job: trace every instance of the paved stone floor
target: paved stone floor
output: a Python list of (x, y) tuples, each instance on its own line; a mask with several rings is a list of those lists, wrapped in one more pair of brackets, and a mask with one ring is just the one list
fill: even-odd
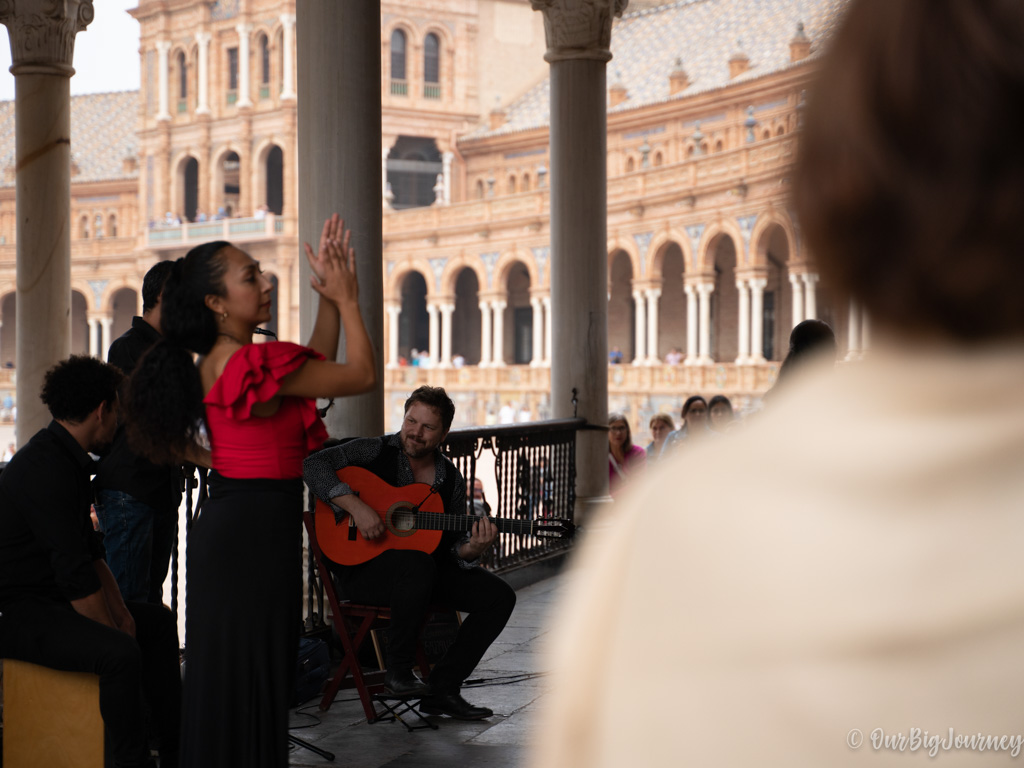
[(367, 724), (360, 704), (352, 689), (343, 689), (327, 713), (319, 712), (316, 700), (292, 712), (292, 734), (336, 755), (333, 763), (299, 746), (292, 747), (290, 767), (397, 768), (454, 768), (462, 765), (477, 768), (514, 768), (523, 765), (533, 717), (546, 686), (541, 650), (545, 647), (549, 612), (564, 577), (556, 576), (518, 590), (517, 606), (508, 625), (490, 649), (471, 679), (482, 681), (477, 685), (464, 687), (463, 694), (472, 703), (492, 708), (496, 714), (487, 721), (463, 722), (444, 717), (430, 717), (440, 729), (409, 732), (398, 722)]

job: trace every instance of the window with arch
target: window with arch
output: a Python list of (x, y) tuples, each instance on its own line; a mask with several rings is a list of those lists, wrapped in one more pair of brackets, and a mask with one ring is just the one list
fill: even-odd
[(635, 162), (633, 157), (628, 157), (626, 164), (626, 173), (634, 172), (635, 168)]
[(110, 237), (117, 237), (117, 218), (116, 214), (110, 214), (108, 218), (108, 226), (107, 230)]
[(776, 136), (783, 136), (785, 133), (785, 128), (783, 125), (779, 125), (776, 131)]
[(771, 138), (771, 133), (770, 129), (766, 129), (765, 131), (764, 129), (762, 136), (762, 140), (766, 140)]
[(686, 154), (687, 158), (691, 158), (694, 156), (695, 152), (695, 146), (690, 144), (687, 148)]
[(723, 151), (724, 147), (723, 141), (721, 140), (717, 140), (719, 141), (716, 141), (714, 150), (716, 153), (719, 152)]
[(87, 215), (82, 215), (80, 219), (79, 226), (79, 238), (84, 239), (89, 239), (89, 219)]
[(391, 33), (390, 50), (391, 94), (403, 96), (408, 95), (408, 86), (406, 78), (406, 36), (404, 30), (396, 29)]
[(509, 175), (508, 180), (508, 194), (515, 194), (517, 190), (517, 181), (515, 175)]
[(232, 104), (236, 103), (238, 97), (239, 77), (239, 51), (237, 47), (227, 48), (228, 82), (227, 104)]
[(663, 155), (660, 151), (655, 153), (653, 161), (653, 165), (656, 167), (662, 166), (664, 161)]
[(476, 193), (476, 199), (480, 200), (484, 199), (484, 182), (481, 180), (477, 180), (475, 187)]
[(268, 99), (270, 95), (271, 63), (271, 48), (269, 40), (265, 33), (260, 33), (258, 40), (258, 47), (260, 58), (260, 80), (259, 95), (260, 99)]
[(439, 99), (441, 95), (440, 78), (440, 39), (435, 33), (429, 33), (424, 40), (424, 98)]
[(187, 111), (188, 83), (188, 71), (186, 55), (184, 51), (179, 51), (177, 55), (178, 85), (178, 102), (177, 109), (178, 113), (183, 113)]
[(529, 173), (524, 173), (522, 181), (522, 191), (526, 192), (531, 190), (531, 178)]

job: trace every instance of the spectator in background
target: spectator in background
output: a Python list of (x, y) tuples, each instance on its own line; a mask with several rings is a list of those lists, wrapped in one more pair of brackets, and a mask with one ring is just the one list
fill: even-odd
[(623, 360), (623, 354), (621, 350), (618, 346), (613, 346), (609, 352), (609, 363), (615, 365), (622, 364)]
[(665, 363), (669, 365), (677, 365), (683, 362), (684, 357), (682, 352), (678, 347), (674, 347), (665, 355)]
[(682, 423), (679, 429), (668, 436), (663, 452), (674, 450), (687, 441), (698, 440), (709, 434), (708, 421), (708, 404), (704, 397), (696, 394), (687, 398), (681, 410)]
[(614, 497), (624, 484), (646, 465), (646, 453), (644, 449), (632, 443), (631, 433), (628, 421), (624, 414), (613, 412), (608, 416), (609, 434), (609, 493)]
[(669, 435), (676, 429), (672, 418), (668, 413), (656, 413), (651, 419), (649, 423), (649, 430), (653, 439), (646, 448), (647, 459), (649, 462), (657, 460), (660, 456), (663, 450)]
[(731, 402), (725, 395), (715, 395), (709, 402), (708, 406), (709, 412), (709, 426), (712, 432), (719, 433), (725, 433), (734, 422), (735, 417)]
[(832, 327), (825, 322), (814, 318), (797, 324), (790, 333), (788, 354), (780, 367), (776, 381), (771, 390), (764, 394), (765, 399), (774, 399), (777, 388), (787, 386), (786, 382), (818, 367), (833, 368), (837, 357), (837, 343)]

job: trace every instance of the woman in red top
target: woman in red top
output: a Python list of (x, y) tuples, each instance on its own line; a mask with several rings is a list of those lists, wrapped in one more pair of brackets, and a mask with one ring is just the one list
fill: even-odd
[[(315, 408), (315, 399), (364, 393), (376, 384), (375, 357), (359, 311), (354, 253), (342, 221), (335, 215), (325, 222), (317, 254), (306, 244), (314, 288), (321, 296), (316, 322), (308, 348), (286, 342), (251, 343), (255, 327), (270, 320), (271, 283), (250, 256), (225, 241), (199, 245), (177, 262), (163, 294), (163, 339), (142, 359), (132, 379), (128, 399), (130, 437), (143, 453), (158, 461), (181, 461), (205, 423), (212, 455), (209, 496), (188, 535), (186, 659), (181, 764), (191, 766), (284, 767), (288, 762), (287, 724), (301, 618), (301, 544), (302, 460), (328, 437)], [(346, 336), (347, 362), (333, 363), (342, 326)]]

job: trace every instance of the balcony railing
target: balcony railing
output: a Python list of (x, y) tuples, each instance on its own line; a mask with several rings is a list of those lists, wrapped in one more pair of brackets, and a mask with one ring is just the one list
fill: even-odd
[(391, 95), (404, 96), (408, 96), (408, 82), (404, 80), (391, 79), (390, 90)]
[(428, 99), (441, 99), (441, 88), (440, 84), (430, 83), (424, 83), (423, 96)]
[(156, 225), (146, 231), (146, 246), (153, 249), (179, 247), (184, 244), (197, 243), (220, 239), (233, 241), (248, 241), (273, 238), (287, 232), (286, 220), (273, 214), (268, 214), (264, 217), (232, 218), (204, 222), (186, 223), (171, 225)]

